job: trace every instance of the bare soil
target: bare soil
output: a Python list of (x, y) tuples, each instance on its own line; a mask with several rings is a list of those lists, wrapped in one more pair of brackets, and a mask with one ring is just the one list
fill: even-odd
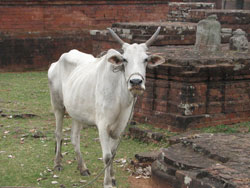
[(153, 188), (152, 183), (152, 182), (151, 178), (145, 179), (143, 178), (137, 179), (133, 176), (130, 176), (128, 179), (129, 183), (131, 184), (130, 188)]

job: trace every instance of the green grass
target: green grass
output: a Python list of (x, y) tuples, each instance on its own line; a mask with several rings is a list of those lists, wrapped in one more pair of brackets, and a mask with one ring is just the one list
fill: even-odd
[[(67, 145), (63, 144), (63, 152), (68, 152), (63, 159), (63, 164), (64, 170), (61, 172), (54, 172), (49, 170), (53, 168), (54, 150), (55, 142), (54, 135), (55, 125), (54, 116), (51, 111), (47, 77), (47, 72), (29, 72), (25, 73), (0, 73), (0, 108), (3, 114), (11, 115), (28, 113), (37, 115), (36, 117), (30, 118), (16, 118), (0, 117), (0, 186), (20, 186), (49, 187), (58, 187), (62, 184), (67, 187), (73, 187), (75, 184), (77, 188), (84, 184), (79, 180), (91, 180), (103, 167), (103, 162), (97, 158), (102, 157), (100, 143), (94, 139), (99, 136), (95, 127), (83, 129), (81, 133), (81, 149), (86, 163), (92, 174), (90, 177), (82, 177), (76, 169), (75, 155), (72, 144), (68, 141), (64, 141)], [(116, 158), (126, 158), (128, 161), (134, 158), (135, 153), (157, 149), (161, 145), (143, 143), (130, 139), (124, 138), (121, 143)], [(115, 164), (116, 176), (119, 187), (123, 188), (130, 187), (128, 180), (129, 173), (126, 170), (126, 168), (120, 168), (119, 164)], [(33, 138), (34, 130), (42, 132), (46, 137), (44, 138)], [(103, 179), (102, 175), (92, 187), (97, 188), (102, 187)], [(65, 118), (64, 128), (70, 127), (71, 122), (70, 118)], [(69, 138), (70, 131), (65, 131), (63, 136)], [(51, 181), (57, 181), (59, 184), (52, 185)], [(52, 178), (55, 173), (60, 178)], [(23, 142), (20, 138), (24, 138)]]
[(212, 127), (208, 127), (199, 129), (201, 132), (208, 133), (249, 133), (250, 131), (250, 122), (245, 122), (243, 123), (239, 123), (231, 125), (220, 125)]

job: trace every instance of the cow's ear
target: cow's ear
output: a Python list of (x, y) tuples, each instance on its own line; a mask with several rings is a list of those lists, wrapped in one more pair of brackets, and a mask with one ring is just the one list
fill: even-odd
[(159, 55), (150, 55), (147, 59), (147, 66), (150, 68), (152, 68), (164, 63), (165, 63), (165, 58)]
[(112, 64), (117, 66), (122, 65), (123, 61), (123, 59), (121, 55), (114, 55), (108, 58), (108, 62), (110, 62)]
[(122, 65), (123, 61), (123, 58), (121, 54), (117, 51), (113, 49), (110, 49), (107, 54), (107, 61), (112, 64), (116, 66)]

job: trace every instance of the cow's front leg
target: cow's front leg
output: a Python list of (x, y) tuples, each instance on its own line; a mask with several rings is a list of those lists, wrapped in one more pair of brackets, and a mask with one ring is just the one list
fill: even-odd
[[(104, 164), (105, 166), (109, 164), (112, 157), (110, 141), (111, 138), (109, 137), (107, 129), (104, 129), (102, 126), (100, 130), (99, 128), (99, 135), (102, 149), (103, 157)], [(112, 186), (111, 169), (112, 164), (111, 164), (106, 168), (105, 172), (104, 181), (104, 188), (111, 188), (114, 186)]]
[[(119, 141), (119, 139), (112, 139), (111, 137), (110, 141), (111, 149), (112, 157), (115, 153), (116, 155), (117, 148)], [(111, 163), (110, 175), (111, 175), (112, 182), (112, 186), (115, 187), (116, 185), (115, 173), (113, 167), (113, 163)]]
[(89, 176), (90, 174), (90, 173), (83, 159), (80, 149), (80, 132), (82, 128), (82, 125), (76, 121), (73, 121), (73, 123), (71, 131), (71, 139), (73, 146), (74, 144), (75, 153), (76, 151), (76, 156), (78, 164), (78, 170), (79, 170), (81, 175), (84, 176)]

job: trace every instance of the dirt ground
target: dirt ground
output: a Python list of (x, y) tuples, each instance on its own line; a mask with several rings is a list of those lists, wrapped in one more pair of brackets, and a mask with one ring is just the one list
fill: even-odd
[(131, 176), (128, 178), (130, 184), (131, 184), (130, 188), (153, 188), (152, 183), (152, 182), (151, 178), (145, 179), (144, 178), (136, 179), (135, 177)]

